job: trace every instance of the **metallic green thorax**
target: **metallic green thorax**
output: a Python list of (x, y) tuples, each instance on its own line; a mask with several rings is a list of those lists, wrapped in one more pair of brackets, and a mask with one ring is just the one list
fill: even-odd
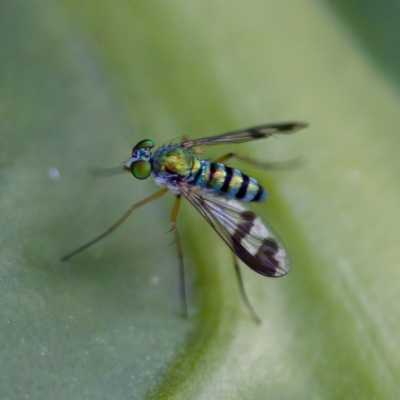
[(216, 194), (239, 200), (246, 202), (261, 202), (265, 201), (268, 195), (265, 189), (254, 179), (244, 174), (240, 171), (220, 163), (212, 162), (201, 160), (196, 156), (194, 152), (178, 145), (163, 146), (155, 152), (152, 158), (151, 153), (154, 143), (149, 140), (143, 140), (134, 147), (132, 157), (128, 161), (126, 165), (132, 172), (135, 177), (139, 179), (146, 179), (152, 171), (155, 176), (156, 183), (169, 188), (176, 194), (180, 194), (180, 185), (184, 184), (199, 187)]
[(175, 146), (170, 146), (168, 147), (162, 147), (157, 150), (152, 160), (153, 171), (156, 175), (168, 179), (174, 176), (184, 178), (188, 178), (196, 174), (201, 167), (201, 162), (190, 150)]

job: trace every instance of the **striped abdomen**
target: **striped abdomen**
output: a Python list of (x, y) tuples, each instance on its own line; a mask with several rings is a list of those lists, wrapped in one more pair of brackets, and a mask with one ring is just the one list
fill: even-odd
[(267, 192), (255, 179), (248, 176), (236, 169), (232, 168), (220, 163), (212, 162), (201, 160), (201, 169), (196, 175), (193, 184), (198, 186), (202, 186), (212, 190), (219, 194), (232, 198), (246, 202), (262, 202), (266, 200), (268, 196)]

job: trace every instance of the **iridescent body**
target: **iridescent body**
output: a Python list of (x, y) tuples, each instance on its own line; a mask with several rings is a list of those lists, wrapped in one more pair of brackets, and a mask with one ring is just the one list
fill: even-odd
[[(153, 172), (156, 183), (165, 188), (146, 199), (134, 205), (111, 227), (99, 236), (65, 256), (61, 260), (66, 260), (87, 248), (112, 232), (137, 208), (162, 196), (170, 189), (176, 196), (171, 220), (173, 232), (176, 240), (180, 264), (181, 284), (184, 313), (188, 314), (186, 300), (183, 261), (183, 255), (176, 223), (181, 196), (185, 198), (193, 205), (231, 249), (235, 255), (256, 272), (269, 277), (281, 277), (289, 271), (290, 265), (286, 251), (277, 235), (269, 225), (247, 207), (246, 202), (264, 202), (268, 196), (266, 190), (253, 178), (246, 175), (237, 169), (227, 166), (222, 162), (234, 157), (247, 161), (260, 166), (266, 165), (230, 153), (212, 162), (200, 159), (192, 148), (228, 143), (241, 143), (269, 137), (277, 133), (289, 134), (308, 126), (302, 123), (280, 123), (264, 125), (195, 140), (189, 140), (160, 147), (153, 155), (154, 142), (148, 139), (140, 141), (133, 149), (132, 156), (125, 162), (124, 169), (131, 172), (138, 179), (147, 179)], [(239, 282), (239, 286), (244, 302), (255, 321), (261, 322), (251, 306), (245, 293), (237, 261), (235, 257), (235, 268)]]
[(187, 149), (176, 146), (169, 146), (158, 149), (151, 160), (152, 168), (156, 181), (159, 185), (169, 187), (176, 195), (181, 193), (178, 183), (184, 182), (189, 185), (195, 186), (230, 199), (235, 199), (247, 202), (262, 202), (266, 200), (268, 196), (267, 192), (255, 179), (248, 176), (236, 169), (229, 167), (224, 164), (199, 159), (194, 152)]

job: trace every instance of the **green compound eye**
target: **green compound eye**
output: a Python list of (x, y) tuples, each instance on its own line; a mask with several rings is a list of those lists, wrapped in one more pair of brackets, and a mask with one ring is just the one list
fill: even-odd
[(152, 164), (148, 161), (143, 160), (140, 160), (132, 162), (131, 167), (131, 171), (134, 177), (141, 180), (146, 179), (150, 176), (152, 168), (151, 165)]

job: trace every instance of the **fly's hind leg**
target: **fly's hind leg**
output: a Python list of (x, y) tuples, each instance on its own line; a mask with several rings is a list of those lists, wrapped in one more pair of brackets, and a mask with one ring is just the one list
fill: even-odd
[(255, 160), (249, 157), (239, 155), (235, 153), (231, 152), (215, 160), (216, 162), (223, 163), (232, 158), (235, 158), (242, 161), (254, 166), (262, 169), (275, 170), (288, 170), (302, 166), (303, 162), (300, 158), (296, 158), (291, 160), (279, 162), (263, 162)]
[(261, 324), (262, 322), (260, 318), (252, 306), (246, 294), (245, 290), (241, 273), (238, 262), (237, 257), (232, 253), (233, 255), (235, 270), (238, 281), (239, 289), (243, 302), (249, 313), (251, 317), (254, 321), (257, 324)]
[(182, 308), (183, 313), (184, 317), (188, 317), (189, 313), (188, 314), (187, 296), (186, 294), (185, 275), (183, 257), (183, 252), (180, 240), (179, 235), (178, 229), (176, 225), (176, 221), (180, 207), (181, 197), (180, 195), (177, 195), (173, 208), (171, 220), (172, 228), (174, 235), (178, 253), (179, 261), (180, 285), (180, 289)]

